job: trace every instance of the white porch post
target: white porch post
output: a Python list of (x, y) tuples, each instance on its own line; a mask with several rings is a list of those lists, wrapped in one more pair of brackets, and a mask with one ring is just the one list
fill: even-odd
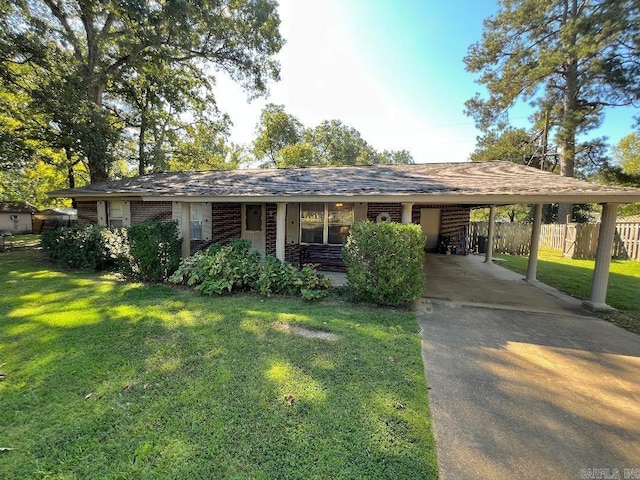
[(613, 308), (606, 305), (606, 297), (614, 236), (618, 204), (604, 204), (602, 214), (594, 269), (592, 282), (590, 299), (582, 304), (589, 310), (596, 311), (609, 310)]
[(182, 241), (182, 258), (186, 258), (190, 256), (191, 248), (190, 243), (191, 239), (190, 232), (191, 228), (190, 207), (190, 203), (186, 202), (181, 202), (181, 219), (180, 226)]
[(412, 203), (402, 203), (402, 222), (403, 224), (407, 224), (412, 223), (412, 208), (414, 204)]
[(530, 251), (526, 276), (525, 280), (529, 282), (536, 281), (537, 277), (537, 267), (539, 244), (542, 216), (542, 204), (535, 204), (534, 219), (530, 243)]
[(285, 259), (286, 225), (286, 203), (277, 203), (276, 228), (276, 256), (279, 260), (284, 261)]
[(488, 225), (488, 235), (486, 249), (485, 263), (491, 263), (494, 245), (495, 222), (495, 205), (491, 205), (490, 208), (489, 218)]

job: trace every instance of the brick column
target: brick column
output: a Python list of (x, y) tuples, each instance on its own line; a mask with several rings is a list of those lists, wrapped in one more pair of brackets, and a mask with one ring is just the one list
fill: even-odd
[(284, 261), (285, 259), (286, 231), (286, 203), (277, 203), (276, 222), (276, 256), (279, 260)]

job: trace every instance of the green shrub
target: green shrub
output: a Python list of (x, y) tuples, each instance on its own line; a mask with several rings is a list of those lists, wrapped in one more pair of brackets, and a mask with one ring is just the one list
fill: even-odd
[(169, 278), (169, 282), (191, 286), (201, 293), (210, 295), (215, 294), (219, 295), (239, 291), (252, 291), (267, 297), (276, 294), (290, 295), (299, 294), (305, 299), (310, 300), (324, 297), (330, 281), (321, 275), (311, 266), (306, 266), (299, 272), (292, 265), (271, 256), (262, 259), (259, 253), (250, 251), (250, 243), (246, 240), (235, 240), (224, 246), (214, 244), (205, 251), (196, 253), (191, 257), (183, 259), (175, 273)]
[(53, 260), (72, 268), (82, 268), (96, 271), (121, 269), (127, 262), (129, 254), (127, 231), (121, 228), (115, 228), (111, 229), (96, 225), (84, 225), (78, 224), (73, 226), (45, 232), (42, 236), (42, 247), (46, 254)]
[(177, 268), (180, 262), (180, 253), (181, 241), (178, 237), (178, 228), (176, 222), (154, 222), (150, 221), (135, 224), (127, 228), (130, 247), (130, 274), (144, 281), (153, 282), (160, 282), (166, 280)]
[(262, 262), (260, 266), (258, 278), (256, 282), (256, 289), (259, 294), (268, 297), (274, 294), (279, 294), (290, 295), (296, 292), (296, 287), (294, 283), (297, 273), (296, 268), (292, 265), (284, 262), (273, 256), (267, 256)]
[(418, 225), (393, 223), (389, 222), (375, 223), (365, 221), (353, 224), (346, 244), (343, 250), (343, 258), (347, 268), (347, 285), (352, 290), (357, 300), (395, 306), (406, 304), (420, 297), (423, 290), (424, 237)]

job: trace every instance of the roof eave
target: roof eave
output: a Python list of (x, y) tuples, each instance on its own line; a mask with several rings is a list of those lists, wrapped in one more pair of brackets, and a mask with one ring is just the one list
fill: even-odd
[(232, 203), (244, 202), (259, 203), (282, 203), (322, 201), (327, 202), (335, 202), (348, 200), (352, 202), (387, 202), (398, 203), (453, 204), (505, 204), (594, 203), (615, 203), (620, 204), (640, 202), (640, 194), (636, 194), (624, 192), (613, 193), (609, 192), (591, 192), (583, 194), (548, 194), (544, 193), (534, 194), (477, 194), (457, 193), (440, 194), (436, 193), (426, 194), (390, 194), (294, 195), (229, 195), (219, 196), (155, 195), (133, 195), (122, 192), (102, 193), (74, 193), (59, 191), (49, 195), (55, 198), (68, 198), (72, 196), (77, 199), (135, 199), (147, 202), (157, 201)]

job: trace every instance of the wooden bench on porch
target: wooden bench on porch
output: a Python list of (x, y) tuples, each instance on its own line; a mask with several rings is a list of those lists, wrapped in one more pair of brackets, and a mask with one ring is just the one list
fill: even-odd
[(308, 244), (310, 245), (300, 245), (300, 254), (299, 263), (301, 266), (307, 264), (320, 264), (320, 269), (326, 270), (345, 271), (345, 266), (342, 257), (342, 245)]

